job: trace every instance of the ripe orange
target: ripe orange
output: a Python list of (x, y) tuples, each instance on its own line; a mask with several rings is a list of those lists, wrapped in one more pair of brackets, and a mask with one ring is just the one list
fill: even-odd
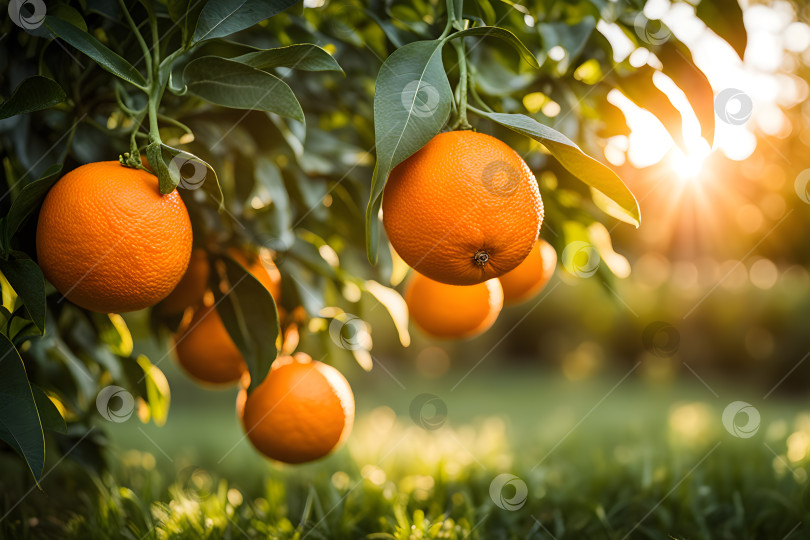
[(205, 250), (197, 248), (192, 251), (191, 257), (187, 270), (176, 287), (161, 303), (159, 307), (163, 313), (170, 314), (182, 313), (186, 308), (197, 305), (201, 302), (208, 287), (210, 268), (207, 254)]
[(85, 164), (66, 174), (53, 187), (45, 198), (39, 217), (36, 236), (38, 262), (48, 280), (68, 299), (81, 307), (102, 313), (134, 311), (153, 305), (167, 296), (179, 282), (189, 262), (192, 244), (192, 231), (188, 211), (176, 190), (166, 196), (159, 193), (157, 177), (145, 171), (124, 167), (116, 161)]
[(292, 356), (281, 356), (275, 360), (266, 379), (247, 396), (237, 400), (237, 412), (243, 402), (242, 422), (247, 435), (257, 450), (270, 458), (289, 463), (301, 463), (321, 458), (338, 448), (349, 435), (354, 421), (354, 398), (349, 384), (340, 372), (333, 367), (311, 359), (309, 355), (299, 352)]
[(247, 370), (243, 357), (228, 333), (216, 309), (210, 306), (199, 309), (195, 312), (186, 329), (175, 337), (175, 350), (179, 364), (194, 378), (203, 382), (218, 385), (225, 385), (237, 382)]
[(405, 298), (411, 319), (428, 334), (442, 338), (456, 338), (472, 337), (489, 329), (495, 321), (503, 306), (503, 293), (498, 279), (492, 279), (475, 285), (459, 286), (440, 283), (415, 272), (405, 291)]
[(421, 149), (396, 167), (391, 173), (383, 194), (383, 221), (389, 240), (402, 259), (417, 271), (434, 280), (453, 285), (472, 285), (500, 276), (517, 266), (529, 253), (537, 238), (543, 218), (543, 206), (535, 177), (518, 154), (503, 142), (491, 136), (470, 131), (453, 131), (438, 134)]
[(527, 300), (537, 295), (546, 285), (552, 276), (556, 266), (557, 259), (556, 250), (546, 241), (539, 239), (525, 260), (512, 270), (498, 278), (503, 289), (504, 303), (509, 304), (516, 304)]
[[(247, 369), (242, 355), (228, 333), (219, 315), (214, 307), (201, 307), (194, 314), (185, 331), (178, 334), (175, 339), (178, 362), (195, 379), (212, 384), (225, 385), (237, 382)], [(280, 273), (272, 260), (268, 251), (264, 250), (253, 256), (242, 250), (231, 248), (227, 253), (243, 266), (278, 299), (280, 292)], [(197, 282), (193, 288), (189, 285), (186, 298), (190, 299), (194, 297), (192, 292), (198, 295), (191, 305), (199, 305), (203, 302), (210, 269), (205, 253), (198, 264), (204, 267), (205, 279), (194, 278)], [(295, 347), (297, 343), (297, 336), (290, 336), (290, 346)]]

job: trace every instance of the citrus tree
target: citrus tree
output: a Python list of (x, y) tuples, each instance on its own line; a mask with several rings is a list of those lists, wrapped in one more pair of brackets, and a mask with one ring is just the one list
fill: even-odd
[[(162, 423), (168, 414), (169, 386), (159, 367), (197, 325), (188, 321), (213, 310), (222, 322), (205, 335), (220, 333), (243, 366), (222, 381), (243, 380), (246, 401), (265, 379), (280, 352), (304, 351), (331, 364), (351, 356), (365, 369), (372, 369), (370, 326), (360, 303), (369, 296), (389, 311), (404, 346), (409, 342), (407, 305), (395, 288), (419, 261), (405, 256), (412, 239), (400, 233), (392, 251), (379, 219), (387, 184), (442, 131), (488, 133), (486, 150), (505, 142), (539, 188), (544, 210), (528, 235), (533, 246), (539, 224), (569, 273), (610, 281), (610, 267), (593, 263), (611, 244), (592, 224), (612, 220), (639, 226), (640, 210), (631, 190), (600, 158), (604, 138), (628, 131), (620, 111), (606, 100), (614, 88), (657, 116), (682, 145), (680, 113), (652, 80), (661, 71), (684, 89), (709, 142), (714, 130), (713, 90), (685, 47), (661, 22), (646, 19), (643, 0), (610, 1), (385, 0), (299, 3), (294, 0), (174, 0), (51, 2), (11, 1), (2, 26), (0, 145), (5, 186), (0, 231), (2, 284), (0, 378), (0, 438), (22, 456), (36, 479), (44, 473), (46, 448), (97, 465), (104, 440), (95, 423), (97, 413), (108, 419), (136, 405), (140, 420)], [(128, 280), (122, 285), (73, 288), (58, 278), (74, 266), (93, 276), (107, 252), (88, 262), (73, 248), (83, 241), (91, 253), (112, 235), (119, 258), (113, 268)], [(697, 15), (741, 54), (746, 41), (736, 0), (698, 3)], [(191, 234), (179, 234), (186, 222), (151, 213), (158, 199), (143, 202), (129, 187), (139, 182), (187, 213)], [(616, 55), (610, 33), (653, 53), (651, 61), (639, 67)], [(419, 170), (450, 169), (451, 152), (441, 146)], [(162, 352), (156, 359), (134, 353), (133, 337), (156, 342)], [(499, 225), (486, 204), (468, 219), (484, 225)], [(494, 253), (475, 251), (469, 259), (482, 267)], [(92, 228), (72, 218), (75, 207), (91, 217)], [(478, 178), (467, 181), (461, 196), (476, 194)], [(431, 189), (430, 184), (402, 201), (405, 217), (409, 201)], [(141, 283), (160, 290), (153, 299), (139, 288)], [(133, 244), (129, 233), (137, 228), (141, 244)], [(528, 246), (509, 268), (528, 256)]]

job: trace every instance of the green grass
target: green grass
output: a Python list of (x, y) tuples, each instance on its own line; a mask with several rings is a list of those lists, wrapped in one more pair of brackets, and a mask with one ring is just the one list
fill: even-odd
[[(765, 401), (760, 390), (685, 383), (651, 384), (631, 376), (611, 392), (624, 373), (605, 373), (597, 380), (574, 383), (541, 371), (505, 373), (478, 372), (451, 391), (461, 374), (452, 372), (438, 381), (394, 380), (379, 370), (353, 378), (358, 406), (358, 421), (346, 447), (323, 461), (296, 467), (271, 463), (259, 457), (243, 439), (233, 413), (233, 392), (206, 392), (172, 382), (175, 395), (168, 424), (162, 428), (131, 421), (105, 427), (111, 441), (110, 472), (96, 478), (68, 460), (62, 463), (43, 482), (44, 492), (32, 491), (0, 524), (0, 537), (65, 538), (242, 538), (377, 539), (444, 538), (496, 539), (665, 538), (685, 539), (806, 538), (810, 529), (810, 497), (806, 488), (810, 445), (810, 405), (771, 396)], [(755, 404), (763, 419), (757, 435), (747, 439), (734, 438), (722, 427), (721, 414), (727, 404), (738, 399)], [(441, 428), (429, 431), (416, 426), (409, 416), (410, 401), (421, 392), (433, 392), (447, 404), (448, 420)], [(516, 475), (529, 491), (524, 504), (515, 510), (502, 509), (490, 495), (491, 481), (502, 472)], [(10, 508), (30, 486), (21, 476), (17, 482), (3, 477), (2, 508)], [(508, 485), (501, 492), (507, 502), (516, 492)]]

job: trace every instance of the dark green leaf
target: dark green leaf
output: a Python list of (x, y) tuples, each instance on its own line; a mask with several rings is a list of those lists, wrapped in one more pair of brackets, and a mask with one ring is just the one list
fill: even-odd
[(108, 48), (90, 34), (63, 20), (50, 16), (46, 16), (44, 24), (56, 35), (97, 62), (102, 68), (119, 77), (137, 86), (146, 86), (146, 81), (139, 71), (123, 58)]
[(62, 169), (62, 164), (54, 164), (49, 167), (38, 180), (32, 182), (23, 187), (19, 194), (14, 200), (5, 221), (5, 231), (6, 245), (27, 219), (39, 206), (43, 198), (58, 179), (57, 175)]
[(729, 43), (741, 59), (743, 59), (747, 43), (747, 34), (744, 24), (742, 10), (737, 0), (703, 0), (696, 6), (696, 14), (712, 31)]
[(303, 122), (305, 121), (303, 111), (289, 86), (276, 76), (235, 61), (210, 56), (193, 60), (185, 69), (184, 76), (190, 92), (210, 102), (230, 108), (268, 111)]
[(65, 100), (66, 95), (60, 86), (54, 80), (38, 75), (24, 79), (17, 87), (9, 98), (0, 105), (0, 120), (17, 115), (48, 108)]
[(67, 429), (65, 421), (55, 404), (53, 402), (41, 388), (35, 385), (31, 385), (32, 392), (41, 421), (41, 426), (45, 429), (62, 433), (66, 433)]
[(325, 50), (317, 45), (306, 43), (302, 44), (296, 44), (285, 47), (263, 50), (253, 51), (231, 59), (260, 70), (277, 67), (282, 67), (310, 71), (342, 71), (341, 67), (334, 58)]
[(41, 270), (37, 264), (23, 253), (14, 252), (8, 260), (0, 259), (0, 269), (24, 305), (32, 322), (36, 325), (41, 334), (44, 330), (46, 313), (45, 281)]
[(278, 353), (277, 340), (280, 333), (278, 316), (275, 301), (269, 291), (239, 263), (229, 257), (223, 257), (225, 274), (230, 287), (229, 292), (225, 294), (217, 287), (213, 288), (216, 299), (216, 308), (229, 334), (245, 359), (251, 378), (249, 392), (263, 381)]
[(202, 189), (210, 195), (217, 204), (219, 210), (223, 208), (224, 201), (218, 177), (212, 166), (194, 154), (162, 144), (162, 155), (167, 163), (167, 171), (172, 185), (183, 190), (190, 190)]
[(33, 393), (21, 357), (14, 346), (5, 335), (0, 334), (0, 438), (14, 448), (25, 460), (37, 482), (43, 474), (45, 449), (43, 432)]
[(194, 34), (193, 42), (222, 37), (250, 27), (283, 11), (294, 4), (299, 0), (209, 0), (201, 11)]
[(617, 203), (624, 213), (623, 220), (636, 226), (640, 225), (640, 211), (635, 197), (614, 171), (607, 166), (585, 154), (576, 144), (562, 134), (542, 124), (527, 116), (519, 114), (489, 113), (479, 110), (478, 113), (502, 125), (542, 143), (561, 164), (573, 175)]
[(693, 62), (691, 53), (687, 47), (670, 39), (655, 52), (663, 66), (663, 72), (673, 80), (684, 92), (701, 124), (702, 136), (711, 144), (714, 138), (715, 125), (714, 94), (710, 82), (706, 76)]
[(519, 53), (522, 58), (534, 68), (538, 69), (540, 66), (534, 54), (524, 45), (520, 39), (511, 32), (503, 28), (491, 26), (473, 27), (453, 34), (449, 39), (468, 36), (489, 36), (498, 38), (507, 42)]
[(383, 190), (389, 174), (393, 168), (418, 150), (440, 131), (450, 113), (453, 96), (442, 62), (442, 40), (413, 42), (396, 50), (384, 63), (377, 77), (374, 104), (374, 121), (377, 158), (366, 215), (366, 243), (369, 260), (376, 263), (379, 238), (378, 214)]

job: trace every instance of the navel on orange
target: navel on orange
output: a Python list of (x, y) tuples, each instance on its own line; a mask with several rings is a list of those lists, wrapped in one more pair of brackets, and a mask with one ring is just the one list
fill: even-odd
[(68, 299), (81, 307), (102, 313), (135, 311), (153, 305), (167, 296), (179, 282), (189, 262), (192, 244), (192, 231), (188, 211), (176, 190), (166, 196), (159, 193), (157, 177), (145, 171), (125, 167), (116, 161), (85, 164), (66, 174), (52, 188), (44, 200), (38, 221), (36, 239), (38, 262), (48, 280)]
[(246, 434), (256, 449), (270, 458), (288, 463), (301, 463), (318, 459), (330, 453), (340, 446), (349, 435), (354, 421), (354, 398), (349, 384), (340, 372), (333, 367), (311, 359), (308, 355), (299, 352), (291, 356), (281, 356), (275, 360), (265, 380), (245, 398), (244, 393), (237, 401), (237, 409), (243, 408), (241, 416)]
[(497, 277), (516, 267), (528, 255), (538, 236), (543, 217), (543, 207), (535, 177), (521, 157), (505, 143), (491, 136), (470, 131), (453, 131), (438, 134), (421, 149), (396, 167), (390, 174), (383, 195), (383, 221), (389, 240), (397, 252), (408, 265), (433, 280), (454, 285), (472, 285)]
[(497, 318), (503, 304), (503, 293), (498, 279), (492, 279), (482, 283), (464, 286), (450, 285), (438, 282), (415, 272), (406, 288), (405, 297), (411, 319), (425, 332), (435, 337), (456, 339), (476, 336), (490, 328)]
[(554, 273), (557, 261), (556, 250), (547, 242), (539, 238), (527, 257), (517, 267), (498, 278), (503, 289), (504, 303), (509, 304), (514, 304), (526, 301), (537, 295), (546, 285)]

